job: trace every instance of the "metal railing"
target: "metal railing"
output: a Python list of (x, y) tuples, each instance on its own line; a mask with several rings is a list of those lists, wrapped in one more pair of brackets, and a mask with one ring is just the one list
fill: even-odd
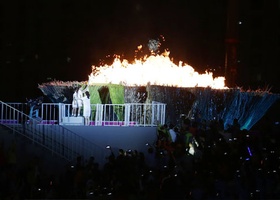
[[(90, 125), (101, 126), (156, 126), (159, 124), (165, 124), (165, 118), (166, 104), (161, 103), (157, 102), (153, 102), (149, 104), (136, 103), (118, 104), (92, 104), (91, 107)], [(72, 111), (71, 113), (72, 106), (71, 104), (53, 103), (43, 103), (39, 112), (39, 116), (41, 117), (41, 123), (46, 124), (64, 124), (66, 118), (71, 118)], [(83, 110), (80, 114), (82, 115)]]
[[(14, 103), (8, 104), (0, 101), (0, 124), (6, 127), (11, 130), (15, 134), (19, 134), (24, 137), (29, 139), (33, 142), (49, 150), (52, 154), (56, 154), (65, 159), (69, 161), (74, 161), (78, 156), (82, 156), (85, 158), (89, 158), (93, 156), (98, 160), (105, 162), (106, 158), (106, 153), (105, 155), (106, 148), (93, 143), (76, 134), (63, 126), (61, 126), (58, 124), (54, 126), (48, 126), (42, 125), (42, 119), (30, 118), (30, 116), (18, 109), (23, 105)], [(53, 117), (57, 115), (53, 109), (42, 109), (41, 113), (44, 117), (45, 115), (44, 112), (50, 112), (45, 116)], [(54, 105), (45, 104), (46, 107), (51, 106), (58, 106)], [(47, 118), (47, 120), (52, 120), (57, 118)], [(18, 106), (17, 108), (12, 107), (12, 106)]]
[[(83, 155), (86, 159), (93, 155), (98, 161), (105, 162), (107, 153), (104, 151), (104, 147), (101, 147), (87, 140), (68, 129), (67, 126), (63, 126), (65, 118), (71, 117), (71, 104), (55, 103), (42, 103), (38, 112), (38, 118), (34, 117), (29, 113), (30, 109), (26, 103), (7, 103), (0, 101), (0, 124), (10, 129), (15, 134), (19, 134), (29, 139), (33, 142), (49, 150), (52, 154), (56, 154), (69, 161), (75, 160), (78, 156)], [(95, 104), (91, 105), (92, 113), (90, 119), (90, 125), (99, 126), (155, 126), (165, 123), (165, 112), (166, 104), (157, 102), (153, 102), (150, 104), (141, 104), (137, 103), (121, 104)]]

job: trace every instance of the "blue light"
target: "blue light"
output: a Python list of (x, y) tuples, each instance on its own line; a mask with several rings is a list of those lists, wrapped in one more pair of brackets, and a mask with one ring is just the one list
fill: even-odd
[(247, 149), (250, 156), (252, 156), (252, 154), (249, 146), (248, 145)]

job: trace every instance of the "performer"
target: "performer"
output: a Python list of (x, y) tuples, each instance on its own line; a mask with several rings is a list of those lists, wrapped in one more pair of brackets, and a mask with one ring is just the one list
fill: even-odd
[(83, 100), (82, 100), (84, 95), (83, 95), (85, 91), (88, 91), (88, 84), (83, 90), (82, 87), (79, 87), (78, 91), (77, 92), (77, 96), (78, 96), (77, 100), (78, 108), (78, 115), (76, 116), (80, 116), (81, 110), (83, 106)]
[(76, 116), (77, 115), (78, 101), (78, 92), (79, 88), (77, 87), (74, 92), (73, 94), (72, 107), (72, 116)]
[(83, 116), (85, 120), (85, 125), (90, 125), (90, 121), (91, 109), (90, 98), (90, 94), (87, 90), (85, 93), (85, 96), (81, 98), (81, 99), (83, 103)]

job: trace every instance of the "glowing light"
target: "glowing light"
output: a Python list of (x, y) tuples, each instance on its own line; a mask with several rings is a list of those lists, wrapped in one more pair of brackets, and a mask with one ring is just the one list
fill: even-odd
[[(92, 72), (89, 76), (88, 85), (103, 83), (120, 84), (128, 86), (145, 86), (149, 84), (152, 85), (168, 86), (181, 87), (209, 87), (215, 89), (228, 89), (225, 85), (225, 77), (213, 77), (213, 72), (207, 72), (207, 70), (204, 74), (200, 74), (194, 70), (194, 68), (187, 64), (184, 64), (181, 60), (177, 66), (169, 57), (169, 51), (165, 51), (164, 53), (160, 54), (152, 54), (143, 58), (139, 59), (135, 59), (132, 63), (129, 63), (128, 60), (121, 60), (119, 56), (116, 56), (112, 64), (108, 65), (106, 64), (102, 66), (92, 66)], [(157, 45), (155, 41), (154, 43), (150, 43), (151, 52), (157, 51)], [(141, 49), (142, 46), (138, 46), (138, 50)]]
[(247, 149), (250, 156), (252, 156), (252, 154), (249, 146), (248, 145)]

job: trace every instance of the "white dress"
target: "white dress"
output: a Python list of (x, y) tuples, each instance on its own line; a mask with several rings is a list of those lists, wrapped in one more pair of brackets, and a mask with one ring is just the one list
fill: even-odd
[(90, 99), (85, 96), (86, 97), (82, 97), (83, 105), (83, 116), (86, 117), (90, 117), (91, 113), (91, 110)]
[(78, 106), (78, 100), (77, 102), (78, 97), (78, 93), (75, 91), (73, 94), (72, 106), (73, 108), (77, 108)]
[(78, 98), (77, 97), (78, 106), (81, 107), (82, 107), (83, 103), (82, 101), (83, 95), (83, 91), (82, 93), (81, 89), (79, 89), (77, 94)]

